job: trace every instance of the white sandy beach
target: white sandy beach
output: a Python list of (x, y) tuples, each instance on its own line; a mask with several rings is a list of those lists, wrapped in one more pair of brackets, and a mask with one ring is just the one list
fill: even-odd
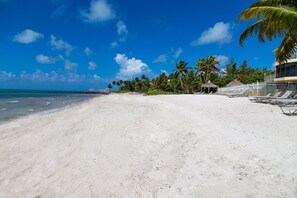
[(123, 94), (112, 94), (93, 99), (83, 104), (67, 109), (43, 115), (32, 115), (0, 125), (0, 197), (163, 197), (297, 197), (297, 117), (290, 117), (283, 115), (277, 106), (250, 103), (247, 98), (229, 98), (221, 96), (178, 95), (174, 96), (147, 96)]

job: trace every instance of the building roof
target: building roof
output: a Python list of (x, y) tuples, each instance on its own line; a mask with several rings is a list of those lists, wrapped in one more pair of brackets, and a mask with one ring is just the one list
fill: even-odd
[(212, 83), (210, 82), (212, 81), (208, 81), (207, 83), (202, 85), (202, 88), (218, 88), (218, 86)]
[(240, 86), (244, 84), (242, 83), (236, 79), (232, 81), (225, 86), (227, 87), (229, 87)]

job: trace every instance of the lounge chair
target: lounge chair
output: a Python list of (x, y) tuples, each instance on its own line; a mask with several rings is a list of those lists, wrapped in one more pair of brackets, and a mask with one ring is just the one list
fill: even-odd
[(291, 95), (293, 91), (286, 91), (282, 96), (278, 97), (271, 97), (266, 100), (266, 103), (275, 104), (275, 101), (284, 99), (288, 99), (290, 95)]
[(227, 96), (230, 98), (236, 97), (240, 97), (244, 96), (244, 94), (249, 90), (245, 88), (246, 89), (240, 89), (237, 93), (229, 95)]
[(269, 102), (272, 104), (277, 105), (290, 105), (297, 104), (297, 93), (293, 96), (292, 97), (292, 98), (287, 97), (289, 98), (275, 99), (273, 99)]
[(202, 93), (204, 91), (202, 90), (199, 92), (194, 93), (197, 94), (198, 94), (198, 95)]
[(296, 115), (297, 115), (297, 105), (286, 105), (282, 106), (281, 104), (280, 108), (283, 113), (283, 114), (291, 116)]
[(267, 96), (269, 97), (265, 96), (256, 96), (255, 98), (255, 102), (260, 103), (268, 103), (266, 102), (270, 100), (268, 99), (277, 99), (280, 95), (280, 94), (283, 92), (279, 91), (277, 92), (272, 96)]
[[(251, 101), (256, 101), (257, 98), (262, 96), (248, 96), (248, 99)], [(270, 93), (265, 96), (263, 97), (271, 97), (272, 95), (272, 93)]]

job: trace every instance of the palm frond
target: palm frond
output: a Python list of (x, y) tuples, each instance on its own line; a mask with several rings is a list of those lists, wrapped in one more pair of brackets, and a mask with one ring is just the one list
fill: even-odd
[(296, 53), (297, 39), (297, 34), (292, 32), (289, 32), (284, 38), (278, 49), (276, 51), (276, 59), (278, 63), (283, 63), (290, 59), (293, 53)]

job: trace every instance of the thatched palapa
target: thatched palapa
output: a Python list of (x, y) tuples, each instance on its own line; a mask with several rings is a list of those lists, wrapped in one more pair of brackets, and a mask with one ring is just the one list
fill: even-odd
[(231, 87), (245, 85), (236, 79), (232, 81), (225, 86), (227, 87)]
[(212, 83), (210, 82), (212, 81), (208, 81), (207, 83), (202, 85), (201, 87), (204, 89), (207, 89), (209, 94), (210, 90), (211, 89), (217, 89), (218, 87), (218, 86)]

